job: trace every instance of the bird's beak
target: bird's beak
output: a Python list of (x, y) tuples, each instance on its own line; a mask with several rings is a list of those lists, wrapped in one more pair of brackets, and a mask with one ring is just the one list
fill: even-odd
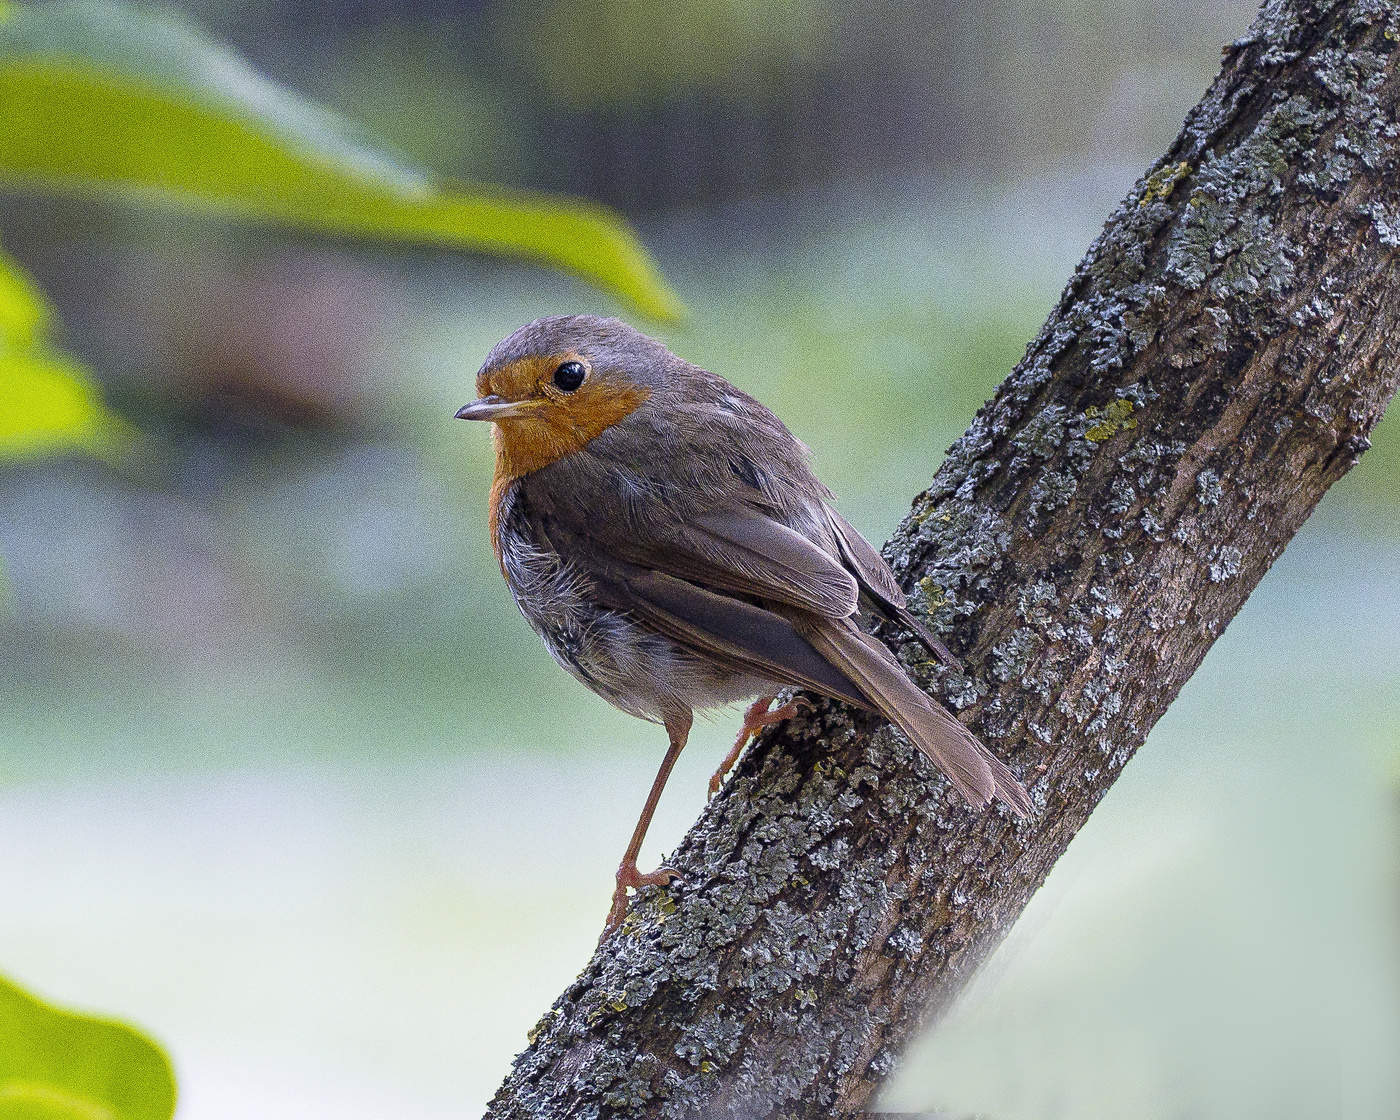
[(457, 419), (493, 421), (519, 416), (526, 412), (531, 401), (508, 401), (496, 395), (489, 395), (468, 403), (454, 413)]

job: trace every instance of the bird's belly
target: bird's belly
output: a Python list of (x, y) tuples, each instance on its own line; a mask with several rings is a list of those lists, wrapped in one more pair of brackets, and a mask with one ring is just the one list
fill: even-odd
[(694, 653), (632, 616), (605, 606), (592, 595), (590, 579), (552, 553), (533, 552), (525, 570), (506, 565), (507, 578), (519, 609), (558, 663), (595, 692), (623, 711), (649, 720), (662, 721), (670, 714), (729, 704), (777, 690), (779, 686), (747, 673), (733, 671)]

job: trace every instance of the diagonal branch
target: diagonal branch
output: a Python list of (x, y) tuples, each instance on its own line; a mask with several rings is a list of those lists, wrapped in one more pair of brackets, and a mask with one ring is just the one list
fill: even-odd
[(828, 702), (764, 739), (689, 833), (672, 862), (684, 876), (669, 888), (645, 890), (624, 925), (543, 1018), (489, 1109), (492, 1118), (857, 1116), (926, 1014), (944, 1007), (1005, 931), (1210, 647), (1329, 486), (1355, 462), (1400, 380), (1400, 168), (1397, 161), (1400, 17), (1390, 4), (1268, 0), (1248, 35), (1226, 49), (1224, 68), (1167, 154), (1112, 215), (1027, 354), (957, 443), (888, 550), (916, 608), (927, 611), (967, 667), (966, 676), (934, 664), (912, 643), (900, 647), (906, 666), (954, 707), (1030, 786), (1037, 812), (1020, 825), (1002, 811), (973, 815), (905, 742), (879, 723)]

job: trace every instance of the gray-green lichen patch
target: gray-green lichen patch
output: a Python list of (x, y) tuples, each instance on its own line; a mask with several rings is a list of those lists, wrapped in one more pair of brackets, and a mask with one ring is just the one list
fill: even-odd
[(949, 675), (944, 687), (944, 698), (953, 709), (960, 711), (972, 706), (982, 700), (983, 688), (975, 678), (962, 673), (955, 673)]
[(1042, 473), (1031, 487), (1026, 512), (1027, 523), (1032, 526), (1043, 524), (1053, 513), (1067, 506), (1077, 490), (1080, 482), (1080, 473), (1074, 469)]
[(1146, 206), (1155, 201), (1164, 201), (1169, 198), (1178, 183), (1190, 173), (1191, 165), (1184, 160), (1175, 164), (1160, 168), (1151, 174), (1145, 182), (1139, 202), (1139, 206)]
[(915, 958), (923, 947), (925, 939), (917, 926), (912, 924), (902, 924), (893, 931), (885, 941), (885, 951), (894, 956), (906, 958)]
[(1196, 478), (1196, 494), (1198, 502), (1203, 506), (1213, 506), (1218, 503), (1223, 492), (1221, 481), (1218, 474), (1214, 471), (1208, 468), (1199, 472)]
[(1152, 510), (1147, 508), (1139, 517), (1139, 523), (1144, 532), (1154, 541), (1160, 541), (1164, 530), (1164, 526)]
[(928, 588), (940, 590), (941, 598), (936, 608), (930, 602), (931, 616), (941, 625), (975, 612), (980, 604), (974, 593), (986, 586), (989, 579), (999, 568), (1012, 531), (995, 512), (977, 503), (944, 501), (941, 513), (926, 518), (917, 524), (916, 543), (920, 550), (939, 559), (928, 565), (925, 576)]
[(1101, 408), (1096, 405), (1091, 405), (1084, 411), (1084, 418), (1092, 424), (1084, 433), (1084, 438), (1095, 443), (1106, 441), (1122, 430), (1132, 430), (1137, 428), (1139, 422), (1133, 415), (1135, 405), (1132, 400), (1120, 397)]
[(992, 674), (998, 680), (1004, 682), (1019, 679), (1026, 667), (1032, 654), (1040, 642), (1034, 631), (1023, 627), (1014, 631), (1007, 639), (995, 646), (992, 652)]
[(1117, 476), (1110, 482), (1109, 493), (1103, 505), (1104, 511), (1113, 516), (1121, 516), (1129, 512), (1137, 502), (1137, 495), (1130, 478), (1123, 476)]
[(1234, 299), (1248, 307), (1257, 297), (1267, 296), (1271, 306), (1294, 285), (1296, 277), (1295, 262), (1302, 252), (1286, 234), (1277, 233), (1268, 215), (1248, 213), (1241, 217), (1230, 234), (1215, 246), (1213, 252), (1222, 262), (1217, 272), (1210, 280), (1208, 289), (1213, 297), (1224, 300)]
[(1018, 455), (1025, 455), (1029, 463), (1048, 460), (1060, 449), (1067, 437), (1068, 411), (1063, 405), (1051, 404), (1033, 413), (1012, 439), (1012, 445)]
[(1238, 547), (1231, 545), (1226, 545), (1220, 547), (1209, 566), (1209, 576), (1212, 582), (1220, 583), (1233, 578), (1239, 574), (1243, 553)]
[(1400, 213), (1380, 201), (1372, 201), (1360, 206), (1360, 213), (1369, 219), (1381, 244), (1388, 248), (1400, 248)]
[(1053, 609), (1059, 598), (1059, 591), (1055, 584), (1045, 578), (1036, 578), (1023, 585), (1017, 592), (1018, 613), (1025, 622), (1040, 625), (1053, 622)]

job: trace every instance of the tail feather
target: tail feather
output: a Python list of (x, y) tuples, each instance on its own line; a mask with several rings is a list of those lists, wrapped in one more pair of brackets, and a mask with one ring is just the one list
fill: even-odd
[(960, 660), (903, 606), (893, 606), (888, 609), (888, 614), (916, 636), (919, 641), (945, 664), (952, 668), (961, 669), (962, 665)]
[(983, 807), (996, 796), (1021, 817), (1031, 812), (1029, 794), (1006, 765), (990, 753), (966, 727), (938, 703), (925, 695), (905, 674), (888, 650), (848, 621), (825, 622), (801, 628), (808, 641), (859, 688), (879, 712), (903, 730), (907, 737), (934, 762), (972, 806)]

